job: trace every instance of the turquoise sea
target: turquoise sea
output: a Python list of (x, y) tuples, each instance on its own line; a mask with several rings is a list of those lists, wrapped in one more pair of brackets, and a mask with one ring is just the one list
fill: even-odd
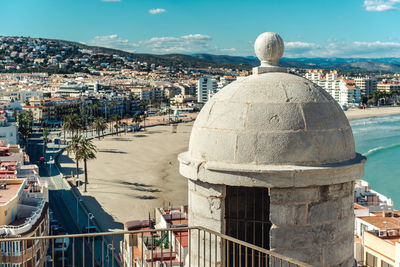
[(354, 120), (350, 122), (355, 140), (356, 147), (356, 151), (367, 157), (367, 161), (365, 167), (365, 173), (362, 179), (368, 181), (373, 189), (391, 198), (394, 202), (396, 209), (400, 209), (400, 115), (394, 115), (392, 116), (367, 118)]

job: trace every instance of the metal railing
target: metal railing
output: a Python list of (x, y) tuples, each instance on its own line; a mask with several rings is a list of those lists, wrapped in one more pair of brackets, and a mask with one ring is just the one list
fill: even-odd
[[(50, 236), (45, 236), (22, 238), (0, 238), (1, 250), (0, 263), (19, 263), (25, 266), (103, 266), (109, 267), (120, 266), (163, 266), (167, 267), (178, 266), (233, 266), (237, 267), (258, 266), (281, 266), (290, 267), (294, 266), (311, 267), (307, 264), (240, 240), (202, 227), (179, 227), (164, 229), (148, 229), (136, 231), (128, 231)], [(17, 246), (17, 250), (11, 246)], [(12, 251), (7, 251), (8, 247)]]

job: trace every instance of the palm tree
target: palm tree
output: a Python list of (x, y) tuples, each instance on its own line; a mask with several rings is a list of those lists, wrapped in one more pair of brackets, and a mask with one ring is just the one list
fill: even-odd
[(139, 125), (139, 130), (140, 128), (140, 122), (142, 121), (142, 117), (138, 114), (135, 114), (132, 119), (132, 122)]
[(119, 119), (119, 115), (114, 115), (110, 117), (110, 126), (112, 134), (113, 136), (113, 122), (114, 122), (117, 124), (114, 126), (116, 128), (117, 132), (118, 135), (118, 129), (117, 131), (118, 126), (117, 123), (118, 124), (120, 117)]
[(66, 116), (65, 116), (63, 125), (64, 133), (64, 138), (65, 136), (65, 131), (70, 131), (72, 135), (74, 135), (76, 130), (77, 134), (82, 127), (81, 124), (81, 119), (79, 115), (75, 113), (74, 114), (70, 114)]
[(17, 115), (18, 125), (18, 131), (23, 140), (25, 149), (27, 149), (29, 135), (31, 134), (31, 126), (33, 119), (33, 115), (31, 111), (27, 111), (29, 112), (22, 112)]
[(84, 188), (84, 192), (87, 192), (88, 177), (87, 172), (87, 161), (89, 160), (96, 159), (96, 151), (97, 153), (96, 147), (92, 142), (92, 141), (83, 137), (84, 138), (81, 138), (78, 145), (77, 156), (79, 160), (83, 160), (84, 164), (85, 184)]
[(73, 153), (75, 158), (76, 166), (76, 173), (78, 180), (79, 178), (79, 159), (80, 161), (79, 153), (78, 153), (81, 140), (83, 137), (80, 135), (74, 135), (66, 148), (67, 154)]
[(99, 139), (100, 139), (100, 133), (103, 133), (106, 128), (107, 130), (107, 125), (104, 119), (105, 118), (99, 117), (94, 120), (92, 125), (93, 127), (96, 131)]

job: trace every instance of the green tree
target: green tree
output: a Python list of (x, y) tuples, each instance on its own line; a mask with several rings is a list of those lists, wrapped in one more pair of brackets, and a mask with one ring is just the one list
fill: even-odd
[(107, 130), (107, 124), (104, 118), (100, 117), (99, 117), (95, 119), (92, 125), (92, 127), (96, 130), (99, 140), (100, 138), (100, 133), (103, 133), (106, 128)]
[(47, 128), (43, 128), (43, 156), (45, 156), (47, 145), (48, 141), (49, 143), (49, 137), (48, 139), (50, 132)]
[(85, 181), (84, 192), (87, 192), (87, 184), (89, 184), (88, 180), (87, 167), (87, 161), (89, 160), (96, 159), (96, 151), (97, 153), (96, 147), (92, 142), (92, 141), (83, 137), (82, 139), (81, 137), (78, 145), (77, 156), (79, 160), (83, 160), (84, 164), (84, 169)]
[(135, 114), (132, 119), (132, 122), (136, 124), (138, 124), (140, 130), (140, 122), (142, 121), (142, 117), (138, 114)]
[(76, 173), (78, 180), (79, 178), (79, 159), (80, 161), (79, 153), (78, 153), (81, 140), (83, 137), (80, 135), (74, 135), (66, 148), (67, 154), (73, 153), (74, 155), (76, 166)]
[(17, 115), (18, 129), (18, 131), (20, 135), (23, 140), (25, 150), (28, 144), (28, 139), (31, 133), (32, 133), (31, 128), (31, 127), (33, 120), (33, 115), (31, 111), (27, 111), (29, 112), (22, 112)]

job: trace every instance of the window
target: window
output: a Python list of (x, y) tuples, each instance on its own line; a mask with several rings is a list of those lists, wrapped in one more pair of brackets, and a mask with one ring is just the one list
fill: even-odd
[(394, 266), (382, 260), (381, 261), (381, 267), (394, 267)]
[[(271, 223), (269, 219), (269, 211), (270, 203), (269, 191), (267, 188), (226, 186), (225, 210), (226, 230), (226, 234), (233, 237), (266, 249), (269, 249), (269, 232), (271, 227)], [(241, 260), (238, 258), (238, 254), (245, 255), (245, 251), (242, 247), (240, 253), (238, 247), (233, 248), (230, 244), (229, 251), (229, 259), (232, 263), (235, 257), (237, 263)], [(259, 266), (258, 261), (261, 266), (265, 266), (264, 258), (256, 259), (257, 264), (253, 266)], [(246, 257), (242, 257), (241, 262), (243, 267), (245, 265), (244, 261)], [(248, 262), (251, 262), (251, 255), (248, 255)]]
[(366, 253), (366, 265), (369, 267), (377, 267), (377, 257), (376, 257), (373, 255), (367, 252)]

